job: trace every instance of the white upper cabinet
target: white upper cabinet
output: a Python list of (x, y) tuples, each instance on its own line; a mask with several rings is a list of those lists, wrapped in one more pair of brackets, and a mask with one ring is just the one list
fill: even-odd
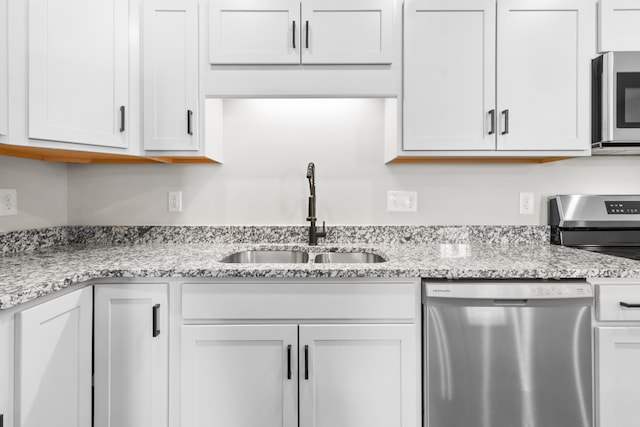
[(300, 4), (298, 0), (216, 0), (211, 2), (210, 8), (209, 55), (211, 64), (300, 64)]
[(602, 53), (610, 51), (640, 51), (640, 0), (599, 0), (599, 25), (598, 50)]
[(401, 152), (410, 155), (426, 155), (451, 156), (531, 155), (588, 154), (590, 145), (590, 61), (595, 53), (595, 0), (407, 0), (405, 7), (405, 25), (403, 138)]
[(144, 57), (143, 74), (144, 100), (144, 150), (181, 151), (198, 151), (199, 96), (198, 91), (198, 7), (197, 0), (154, 0), (145, 2), (144, 11)]
[(210, 4), (209, 60), (213, 64), (387, 64), (392, 63), (393, 21), (393, 0), (301, 0), (215, 0)]
[(490, 120), (495, 114), (495, 67), (496, 5), (495, 0), (412, 0), (406, 6), (405, 35), (404, 126), (404, 150), (495, 150), (495, 130)]
[(302, 0), (301, 34), (302, 46), (302, 62), (308, 64), (388, 64), (392, 62), (392, 24), (393, 4), (392, 0)]
[(129, 28), (129, 0), (29, 0), (29, 137), (33, 138), (101, 146), (124, 148), (128, 146), (127, 120), (128, 116)]
[(8, 0), (0, 0), (0, 134), (6, 135), (8, 132)]
[(586, 0), (498, 0), (497, 72), (498, 76), (497, 107), (499, 115), (499, 134), (497, 146), (499, 150), (586, 150), (590, 145), (590, 61), (595, 53), (595, 2)]
[(25, 310), (16, 315), (16, 390), (15, 399), (16, 417), (15, 427), (86, 427), (91, 425), (92, 393), (92, 288), (88, 287), (68, 294)]

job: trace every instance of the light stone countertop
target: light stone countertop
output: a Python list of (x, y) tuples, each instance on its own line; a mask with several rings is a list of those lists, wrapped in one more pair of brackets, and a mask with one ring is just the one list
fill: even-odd
[[(540, 242), (530, 243), (487, 243), (469, 242), (465, 243), (394, 243), (390, 244), (346, 243), (329, 244), (310, 247), (304, 244), (250, 243), (229, 244), (215, 243), (137, 243), (69, 244), (20, 253), (11, 254), (0, 257), (0, 309), (7, 309), (90, 279), (123, 277), (132, 278), (154, 277), (165, 278), (258, 278), (262, 277), (363, 278), (413, 277), (459, 279), (552, 279), (606, 277), (640, 277), (640, 262)], [(319, 252), (362, 250), (379, 254), (387, 258), (389, 262), (372, 264), (229, 264), (219, 262), (224, 256), (240, 250), (261, 248), (282, 249), (298, 249)]]

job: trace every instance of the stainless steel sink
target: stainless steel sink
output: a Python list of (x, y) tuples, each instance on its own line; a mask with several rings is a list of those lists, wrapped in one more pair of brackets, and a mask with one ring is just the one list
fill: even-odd
[(221, 262), (226, 263), (307, 263), (309, 259), (309, 254), (306, 252), (294, 250), (247, 250), (245, 251), (240, 251), (229, 255), (222, 259)]
[(388, 262), (385, 258), (377, 254), (362, 252), (333, 252), (329, 253), (324, 253), (316, 254), (314, 260), (315, 263), (375, 263)]

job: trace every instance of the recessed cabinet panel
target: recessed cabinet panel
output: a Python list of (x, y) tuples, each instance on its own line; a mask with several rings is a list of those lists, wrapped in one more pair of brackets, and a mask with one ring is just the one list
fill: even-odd
[(298, 0), (214, 0), (210, 6), (210, 13), (209, 32), (210, 36), (209, 59), (212, 64), (300, 64), (300, 4)]
[(610, 51), (640, 51), (640, 2), (637, 0), (599, 0), (599, 51), (602, 53)]
[(91, 425), (91, 421), (92, 305), (92, 288), (89, 287), (57, 298), (16, 314), (16, 427), (40, 427), (44, 426), (85, 427)]
[(33, 138), (111, 147), (127, 148), (128, 88), (129, 1), (123, 0), (30, 0), (29, 5), (29, 137)]
[(6, 135), (8, 132), (8, 24), (8, 0), (0, 0), (0, 134)]
[(413, 325), (300, 325), (300, 427), (330, 427), (339, 426), (362, 427), (415, 427), (417, 423), (416, 416), (418, 372), (416, 368), (415, 330)]
[(95, 285), (95, 335), (94, 376), (95, 386), (94, 427), (166, 427), (168, 414), (168, 308), (166, 292), (166, 286), (161, 284), (137, 284), (133, 285)]
[(379, 64), (388, 64), (392, 62), (392, 50), (393, 0), (302, 0), (302, 62), (308, 64), (360, 64), (364, 63)]
[(213, 426), (236, 427), (258, 426), (263, 427), (298, 427), (297, 398), (298, 394), (297, 377), (298, 366), (297, 357), (297, 325), (245, 325), (213, 326), (182, 326), (182, 427), (208, 427)]
[(596, 386), (597, 393), (596, 398), (598, 427), (636, 427), (640, 418), (640, 384), (638, 380), (640, 373), (640, 327), (595, 327), (597, 355)]
[(145, 3), (144, 27), (144, 150), (198, 150), (198, 25), (196, 0), (156, 0)]
[(403, 146), (405, 150), (495, 150), (495, 109), (492, 113), (495, 103), (495, 17), (496, 5), (494, 0), (414, 0), (407, 3), (407, 18), (405, 22), (405, 79), (404, 94), (405, 110), (404, 121), (405, 129)]
[(595, 5), (592, 1), (561, 0), (498, 0), (498, 8), (497, 71), (499, 79), (498, 92), (499, 129), (498, 150), (552, 150), (587, 149), (589, 141), (590, 72), (588, 61), (595, 52), (593, 32)]

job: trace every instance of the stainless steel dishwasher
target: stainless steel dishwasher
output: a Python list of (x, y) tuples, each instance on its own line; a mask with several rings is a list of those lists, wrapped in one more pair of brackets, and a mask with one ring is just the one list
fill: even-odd
[(425, 281), (423, 282), (425, 427), (592, 427), (592, 356), (591, 310), (593, 302), (592, 286), (583, 281)]

